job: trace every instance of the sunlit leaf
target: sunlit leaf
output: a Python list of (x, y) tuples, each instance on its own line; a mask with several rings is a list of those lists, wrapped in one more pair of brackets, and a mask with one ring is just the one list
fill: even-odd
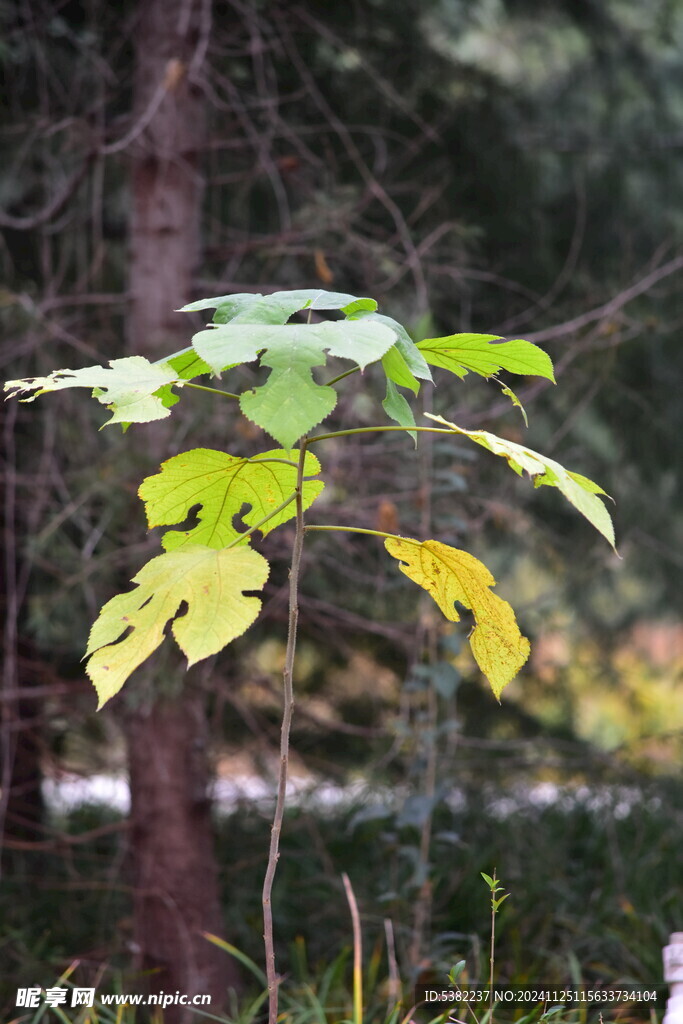
[(460, 616), (455, 606), (455, 601), (471, 610), (476, 622), (469, 639), (474, 658), (497, 698), (527, 660), (531, 648), (528, 639), (521, 634), (513, 610), (509, 604), (491, 591), (496, 581), (485, 565), (469, 553), (433, 540), (421, 542), (406, 538), (387, 538), (384, 543), (389, 553), (401, 562), (401, 571), (429, 593), (450, 621), (460, 621)]
[(165, 364), (153, 364), (140, 355), (110, 360), (109, 368), (97, 365), (75, 370), (68, 369), (58, 370), (45, 377), (36, 377), (6, 382), (4, 388), (13, 397), (32, 392), (32, 396), (21, 400), (28, 402), (45, 393), (76, 387), (89, 388), (97, 400), (113, 413), (105, 425), (116, 423), (147, 422), (167, 417), (171, 414), (157, 393), (165, 385), (181, 385), (178, 375), (173, 368)]
[(607, 496), (605, 491), (598, 485), (580, 474), (567, 470), (559, 463), (531, 449), (483, 430), (471, 431), (461, 428), (440, 416), (427, 413), (428, 418), (450, 429), (455, 433), (463, 435), (495, 454), (504, 457), (512, 469), (520, 476), (524, 471), (532, 478), (535, 486), (547, 485), (557, 487), (570, 503), (615, 547), (614, 527), (610, 515), (599, 495)]
[(519, 408), (526, 426), (528, 427), (528, 420), (525, 408), (515, 393), (508, 386), (502, 386), (502, 394), (509, 398), (513, 406)]
[[(145, 479), (137, 492), (145, 504), (149, 527), (183, 523), (194, 506), (201, 505), (197, 525), (189, 530), (169, 530), (163, 535), (162, 545), (168, 552), (193, 543), (221, 549), (244, 531), (233, 524), (235, 518), (246, 505), (250, 510), (241, 515), (247, 527), (253, 526), (283, 503), (296, 490), (297, 466), (284, 460), (291, 460), (291, 453), (283, 450), (266, 451), (250, 459), (237, 457), (212, 449), (195, 449), (170, 458), (163, 463), (160, 472)], [(296, 514), (293, 501), (260, 528), (263, 536)], [(307, 480), (304, 484), (302, 494), (304, 509), (309, 507), (324, 488), (323, 481)], [(320, 464), (316, 456), (308, 452), (305, 459), (304, 474), (309, 477), (320, 473)]]
[(554, 382), (553, 364), (546, 352), (528, 341), (518, 340), (505, 341), (497, 336), (464, 333), (437, 338), (426, 339), (418, 343), (417, 347), (429, 364), (449, 370), (458, 376), (463, 378), (469, 370), (485, 377), (489, 377), (502, 370), (524, 375), (541, 376)]
[[(257, 596), (246, 596), (245, 592), (261, 590), (268, 576), (269, 566), (265, 558), (244, 543), (232, 548), (217, 550), (200, 546), (192, 546), (155, 557), (142, 568), (133, 581), (137, 585), (134, 590), (116, 596), (105, 604), (91, 630), (86, 654), (89, 658), (87, 672), (98, 693), (100, 707), (119, 691), (130, 674), (162, 644), (166, 624), (172, 620), (172, 635), (188, 659), (188, 666), (219, 651), (248, 628), (260, 613), (261, 601)], [(188, 610), (179, 616), (178, 611), (185, 602)]]

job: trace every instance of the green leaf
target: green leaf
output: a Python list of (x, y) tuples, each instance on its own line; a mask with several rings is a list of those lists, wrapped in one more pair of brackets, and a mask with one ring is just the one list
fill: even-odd
[(283, 325), (227, 324), (199, 332), (193, 339), (193, 346), (202, 359), (217, 373), (229, 366), (254, 360), (263, 352), (260, 362), (273, 370), (265, 384), (243, 394), (239, 402), (243, 413), (273, 436), (284, 447), (290, 450), (299, 438), (328, 415), (336, 405), (337, 395), (332, 387), (317, 384), (312, 377), (312, 367), (326, 363), (325, 349), (332, 355), (353, 360), (361, 368), (380, 359), (395, 341), (394, 332), (382, 325), (362, 320)]
[(341, 312), (348, 318), (355, 318), (359, 314), (363, 315), (375, 312), (378, 308), (378, 304), (374, 299), (368, 298), (357, 299), (341, 308)]
[(469, 637), (472, 652), (479, 667), (488, 680), (497, 698), (526, 661), (530, 650), (529, 640), (520, 633), (512, 607), (490, 590), (497, 583), (485, 565), (468, 553), (433, 540), (421, 542), (407, 538), (386, 538), (385, 543), (386, 550), (401, 562), (401, 571), (429, 593), (450, 621), (459, 622), (460, 616), (453, 603), (458, 602), (473, 612), (475, 627)]
[(495, 884), (493, 878), (484, 872), (480, 872), (481, 876), (486, 882), (490, 889), (494, 890)]
[(616, 552), (614, 530), (610, 515), (599, 495), (607, 496), (605, 491), (598, 485), (584, 476), (567, 470), (559, 463), (528, 448), (485, 431), (469, 431), (459, 427), (440, 416), (426, 413), (427, 417), (457, 433), (468, 437), (476, 443), (497, 455), (504, 457), (512, 469), (519, 475), (526, 471), (532, 478), (535, 486), (546, 485), (557, 487), (566, 498), (608, 541)]
[[(216, 653), (245, 631), (257, 619), (261, 606), (260, 598), (245, 595), (245, 591), (261, 590), (268, 576), (269, 566), (264, 557), (243, 543), (235, 547), (217, 551), (208, 547), (194, 546), (157, 556), (147, 563), (134, 578), (136, 589), (116, 596), (105, 604), (91, 630), (86, 655), (89, 659), (87, 672), (97, 691), (99, 699), (98, 709), (119, 691), (130, 674), (161, 645), (166, 625), (171, 619), (173, 636), (188, 659), (188, 667), (200, 660)], [(187, 603), (187, 611), (181, 615), (177, 614), (182, 604)], [(131, 633), (120, 639), (129, 628)]]
[(387, 380), (400, 386), (410, 388), (416, 395), (419, 391), (420, 386), (419, 382), (410, 370), (403, 356), (395, 344), (382, 358), (382, 364)]
[[(409, 404), (404, 397), (400, 394), (395, 386), (390, 379), (387, 379), (387, 387), (386, 396), (382, 404), (385, 411), (389, 417), (401, 426), (415, 426), (415, 421), (413, 412)], [(417, 446), (417, 433), (414, 431), (409, 431), (409, 434)]]
[[(363, 318), (367, 321), (379, 323), (392, 329), (396, 333), (395, 347), (403, 359), (408, 369), (415, 377), (432, 382), (433, 378), (428, 365), (418, 346), (414, 343), (404, 326), (394, 319), (383, 314), (373, 313)], [(401, 384), (400, 380), (395, 382)]]
[(306, 308), (317, 310), (331, 310), (340, 309), (352, 303), (363, 301), (373, 303), (373, 299), (362, 299), (351, 294), (331, 292), (317, 289), (302, 289), (304, 290), (278, 291), (264, 297), (261, 293), (238, 293), (203, 299), (188, 304), (180, 308), (178, 312), (190, 312), (213, 308), (235, 309), (235, 315), (245, 310), (251, 305), (262, 299), (267, 303), (291, 302), (298, 303), (294, 311)]
[(466, 960), (460, 960), (455, 965), (448, 973), (448, 977), (451, 984), (455, 985), (466, 967)]
[(91, 366), (76, 370), (65, 369), (56, 371), (45, 377), (37, 377), (6, 382), (4, 389), (13, 393), (10, 397), (33, 391), (33, 396), (21, 400), (29, 402), (44, 393), (76, 387), (91, 388), (94, 397), (111, 411), (112, 415), (105, 425), (116, 423), (146, 422), (166, 418), (171, 414), (157, 393), (165, 385), (178, 385), (182, 383), (173, 369), (165, 364), (153, 364), (140, 355), (110, 360), (109, 367)]
[(555, 382), (552, 360), (544, 351), (532, 343), (522, 340), (505, 341), (497, 336), (472, 334), (467, 333), (423, 340), (416, 345), (429, 364), (449, 370), (461, 378), (471, 371), (488, 378), (502, 369), (518, 374), (540, 376)]
[[(247, 527), (253, 526), (283, 503), (296, 489), (297, 465), (282, 463), (290, 458), (290, 453), (279, 449), (262, 453), (251, 459), (233, 456), (224, 452), (207, 449), (196, 449), (175, 456), (164, 462), (159, 473), (145, 479), (137, 492), (145, 504), (149, 528), (182, 523), (195, 505), (201, 505), (197, 525), (189, 530), (169, 530), (163, 536), (162, 545), (168, 552), (193, 543), (215, 548), (223, 548), (243, 532), (233, 525), (233, 520), (247, 504), (251, 510), (241, 516)], [(259, 529), (264, 536), (276, 527), (295, 516), (295, 507), (294, 502), (276, 514)], [(308, 508), (323, 490), (324, 482), (318, 480), (304, 482), (302, 496), (304, 509)], [(309, 477), (320, 473), (320, 464), (316, 456), (308, 451), (303, 472)]]
[[(178, 378), (184, 381), (193, 380), (196, 376), (211, 373), (210, 367), (201, 360), (190, 346), (168, 357), (157, 361), (152, 365), (169, 367), (173, 370)], [(154, 393), (161, 400), (163, 405), (168, 408), (176, 404), (180, 397), (173, 392), (173, 385), (165, 385)]]
[(511, 402), (514, 406), (519, 408), (526, 426), (528, 427), (528, 420), (526, 412), (521, 402), (516, 394), (508, 386), (502, 386), (502, 394), (509, 398)]

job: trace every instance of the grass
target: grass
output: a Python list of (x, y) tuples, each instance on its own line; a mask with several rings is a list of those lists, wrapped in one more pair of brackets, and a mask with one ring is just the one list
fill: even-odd
[[(642, 780), (637, 788), (587, 789), (581, 799), (562, 798), (547, 806), (515, 802), (514, 792), (478, 787), (461, 808), (442, 800), (435, 810), (431, 858), (432, 914), (430, 931), (418, 965), (408, 964), (413, 902), (423, 880), (417, 872), (420, 829), (399, 806), (357, 806), (320, 813), (303, 807), (290, 811), (285, 822), (282, 859), (274, 899), (279, 962), (287, 973), (282, 988), (283, 1021), (299, 1024), (351, 1021), (355, 1024), (402, 1024), (415, 979), (446, 979), (454, 964), (463, 959), (466, 981), (488, 977), (490, 911), (480, 872), (498, 871), (511, 895), (496, 916), (496, 977), (502, 982), (564, 984), (573, 979), (661, 983), (661, 950), (672, 930), (683, 930), (683, 881), (680, 875), (680, 850), (683, 840), (683, 792), (675, 780)], [(93, 847), (71, 847), (68, 859), (53, 857), (35, 863), (29, 856), (0, 891), (1, 939), (0, 1019), (34, 1023), (40, 1019), (14, 1006), (17, 986), (52, 985), (76, 958), (81, 962), (69, 977), (84, 986), (102, 971), (101, 991), (128, 990), (122, 970), (127, 958), (128, 896), (123, 869), (123, 837), (115, 833), (101, 837)], [(267, 851), (268, 816), (252, 810), (217, 823), (226, 906), (226, 954), (241, 957), (249, 991), (226, 1019), (241, 1024), (261, 1023), (264, 1011), (259, 893)], [(78, 1024), (144, 1024), (132, 1011), (102, 1006), (69, 1018), (52, 1010), (50, 1019)], [(361, 975), (354, 973), (351, 914), (341, 873), (346, 873), (358, 904), (364, 949)], [(91, 808), (70, 816), (68, 828), (78, 832), (112, 816)], [(396, 1006), (397, 972), (387, 955), (387, 934), (391, 934), (404, 1002)], [(562, 1024), (583, 1024), (575, 1011), (562, 1010), (548, 1018)]]

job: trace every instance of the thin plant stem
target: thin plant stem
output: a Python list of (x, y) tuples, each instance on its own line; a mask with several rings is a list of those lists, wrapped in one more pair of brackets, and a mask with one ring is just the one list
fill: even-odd
[(371, 535), (383, 538), (398, 539), (403, 540), (407, 542), (418, 543), (410, 538), (405, 538), (397, 535), (371, 529), (338, 525), (316, 525), (312, 524), (305, 527), (305, 531), (329, 531), (348, 532)]
[(345, 378), (350, 375), (360, 371), (360, 367), (354, 367), (336, 376), (327, 382), (325, 386), (331, 386)]
[[(296, 489), (289, 497), (250, 528), (242, 533), (229, 544), (225, 545), (225, 549), (231, 548), (237, 545), (250, 536), (257, 530), (290, 504), (298, 498)], [(297, 481), (297, 487), (299, 486)]]
[(289, 578), (289, 609), (288, 634), (283, 677), (283, 712), (280, 737), (280, 763), (276, 804), (271, 831), (268, 861), (262, 892), (262, 900), (264, 927), (264, 939), (269, 1002), (269, 1024), (276, 1024), (278, 1015), (278, 994), (280, 979), (276, 971), (273, 929), (272, 902), (273, 884), (279, 857), (279, 844), (285, 808), (289, 761), (290, 730), (294, 705), (293, 672), (296, 644), (298, 616), (298, 586), (304, 538), (303, 504), (302, 495), (306, 449), (306, 438), (300, 442), (296, 487), (294, 497), (296, 504), (296, 529)]
[(434, 434), (442, 434), (453, 435), (458, 432), (442, 428), (437, 428), (413, 426), (373, 426), (371, 427), (362, 427), (354, 428), (317, 435), (308, 438), (308, 444), (334, 438), (364, 433), (387, 432), (428, 432)]
[(362, 936), (360, 918), (356, 898), (348, 875), (343, 873), (342, 878), (349, 907), (352, 921), (354, 954), (353, 979), (353, 1024), (362, 1024), (363, 1014), (362, 969)]
[(495, 886), (498, 880), (496, 877), (496, 870), (494, 866), (493, 874), (494, 890), (491, 895), (491, 926), (490, 949), (490, 967), (489, 980), (490, 1002), (490, 1020), (493, 1021), (493, 987), (495, 954), (495, 920), (496, 914), (495, 891)]
[(177, 383), (182, 384), (182, 386), (200, 390), (225, 397), (238, 400), (240, 396), (236, 394), (223, 391), (223, 390), (213, 388), (203, 385), (194, 384), (188, 381), (178, 381)]

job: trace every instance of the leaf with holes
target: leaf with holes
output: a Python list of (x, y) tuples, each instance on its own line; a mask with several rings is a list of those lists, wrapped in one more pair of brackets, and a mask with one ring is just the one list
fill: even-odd
[(386, 538), (385, 543), (386, 550), (400, 562), (401, 571), (429, 593), (450, 621), (459, 622), (460, 616), (455, 607), (455, 601), (471, 610), (475, 620), (475, 626), (469, 638), (472, 651), (477, 664), (488, 680), (496, 697), (500, 698), (501, 691), (515, 676), (528, 658), (530, 647), (528, 639), (521, 634), (513, 610), (509, 604), (491, 591), (496, 581), (485, 565), (469, 553), (433, 540), (421, 542), (407, 538)]
[(583, 475), (567, 470), (559, 463), (531, 449), (486, 431), (469, 431), (459, 427), (440, 416), (426, 413), (429, 418), (459, 434), (464, 435), (491, 452), (505, 458), (512, 469), (520, 476), (525, 472), (532, 478), (535, 486), (547, 485), (557, 487), (569, 502), (607, 539), (611, 546), (615, 548), (614, 525), (600, 495), (608, 496), (601, 487)]
[[(223, 548), (242, 533), (232, 522), (246, 504), (251, 508), (242, 517), (248, 528), (253, 526), (295, 494), (297, 465), (290, 461), (291, 453), (283, 450), (267, 451), (252, 458), (236, 457), (224, 452), (208, 449), (196, 449), (173, 457), (163, 463), (160, 472), (145, 479), (137, 492), (145, 504), (149, 527), (182, 523), (195, 505), (201, 505), (197, 525), (189, 530), (169, 530), (163, 536), (162, 545), (168, 552), (193, 543), (215, 548)], [(295, 516), (295, 505), (293, 501), (259, 528), (264, 535)], [(306, 480), (303, 487), (303, 509), (308, 508), (323, 490), (324, 484), (319, 480)], [(317, 457), (308, 451), (305, 458), (304, 472), (307, 477), (318, 475), (321, 467)]]
[(241, 395), (240, 406), (245, 416), (264, 429), (287, 449), (291, 449), (298, 439), (327, 416), (335, 407), (337, 396), (333, 387), (318, 384), (313, 378), (312, 369), (327, 362), (325, 353), (354, 361), (361, 369), (381, 358), (394, 343), (394, 331), (381, 324), (359, 320), (300, 324), (269, 325), (244, 323), (220, 325), (198, 333), (193, 339), (193, 347), (200, 357), (217, 373), (230, 366), (255, 360), (261, 353), (261, 364), (270, 367), (272, 372), (265, 384)]
[[(270, 569), (265, 558), (245, 544), (234, 547), (217, 551), (208, 547), (194, 546), (160, 555), (149, 561), (134, 578), (136, 589), (116, 596), (105, 604), (91, 630), (86, 655), (89, 659), (87, 672), (97, 691), (99, 699), (98, 709), (119, 691), (131, 673), (163, 643), (165, 625), (172, 620), (172, 635), (188, 659), (188, 666), (216, 653), (241, 634), (255, 621), (261, 608), (261, 600), (244, 592), (262, 590)], [(181, 615), (177, 613), (185, 602), (188, 611)]]
[(37, 377), (7, 382), (4, 387), (14, 397), (25, 393), (34, 392), (31, 396), (22, 400), (28, 402), (45, 393), (76, 387), (83, 387), (91, 389), (95, 398), (109, 409), (112, 415), (105, 425), (116, 423), (147, 422), (168, 417), (170, 413), (157, 392), (165, 386), (170, 385), (178, 386), (182, 384), (177, 371), (167, 364), (153, 364), (140, 355), (110, 360), (109, 367), (91, 366), (76, 370), (66, 369), (55, 371), (45, 377)]
[(552, 362), (548, 354), (534, 344), (521, 339), (506, 341), (496, 336), (463, 333), (437, 338), (426, 339), (418, 343), (417, 347), (429, 364), (449, 370), (461, 378), (471, 371), (487, 378), (502, 370), (524, 375), (539, 376), (555, 382)]

